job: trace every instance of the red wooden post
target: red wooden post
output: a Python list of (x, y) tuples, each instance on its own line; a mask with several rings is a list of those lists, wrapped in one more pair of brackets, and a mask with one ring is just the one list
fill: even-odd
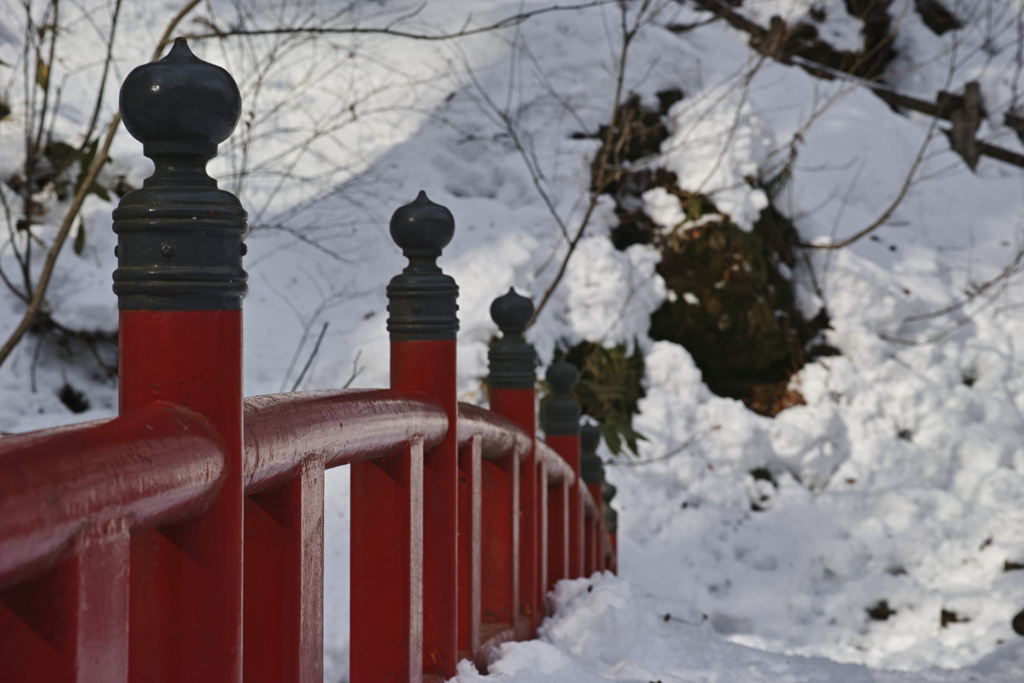
[(577, 369), (564, 360), (559, 360), (548, 367), (546, 378), (552, 390), (552, 395), (545, 407), (544, 422), (545, 440), (569, 465), (576, 477), (575, 481), (569, 488), (567, 505), (569, 558), (566, 571), (569, 579), (579, 577), (583, 571), (584, 533), (583, 498), (581, 494), (583, 484), (580, 474), (579, 404), (570, 396), (578, 377)]
[[(502, 331), (502, 338), (494, 343), (489, 350), (488, 390), (491, 410), (514, 421), (534, 440), (536, 436), (536, 354), (533, 346), (525, 341), (523, 334), (534, 309), (531, 301), (510, 289), (508, 293), (496, 299), (491, 305), (491, 316)], [(540, 502), (536, 450), (532, 448), (519, 462), (518, 539), (518, 602), (514, 613), (516, 637), (522, 639), (534, 637), (542, 615), (543, 588), (540, 579), (539, 539), (540, 535)]]
[[(431, 202), (422, 191), (414, 202), (397, 210), (390, 221), (391, 235), (409, 259), (409, 266), (388, 285), (392, 388), (427, 393), (439, 400), (449, 419), (448, 433), (438, 446), (422, 458), (422, 482), (414, 482), (414, 463), (361, 462), (353, 466), (352, 531), (352, 682), (404, 680), (406, 675), (392, 679), (392, 671), (418, 678), (418, 670), (446, 678), (454, 677), (457, 661), (458, 571), (457, 553), (458, 503), (457, 400), (455, 390), (457, 316), (457, 286), (435, 263), (454, 233), (454, 221), (449, 210)], [(387, 553), (378, 546), (391, 540), (378, 540), (384, 531), (374, 521), (386, 504), (374, 489), (381, 477), (372, 473), (375, 469), (409, 488), (394, 492), (396, 502), (411, 515), (409, 523), (422, 525), (422, 543), (430, 549), (429, 554), (408, 546), (404, 562), (400, 553)], [(367, 583), (405, 584), (411, 577), (409, 553), (422, 557), (422, 586), (396, 601), (401, 605), (386, 608), (388, 618), (371, 617), (372, 626), (367, 629), (366, 614), (382, 607), (384, 593), (369, 589)], [(394, 657), (420, 659), (419, 663), (390, 663)], [(409, 653), (418, 637), (422, 639), (421, 654)], [(421, 503), (413, 499), (414, 488), (422, 486)], [(377, 554), (384, 552), (389, 561), (383, 564)], [(375, 672), (372, 662), (382, 667)]]
[(131, 539), (129, 658), (130, 679), (138, 681), (242, 680), (242, 570), (243, 469), (242, 456), (242, 297), (247, 288), (241, 262), (246, 215), (234, 196), (219, 189), (203, 168), (236, 125), (241, 105), (239, 91), (227, 71), (196, 59), (181, 38), (163, 60), (138, 67), (127, 77), (121, 91), (121, 110), (126, 129), (144, 144), (144, 153), (155, 161), (155, 171), (142, 188), (124, 196), (114, 214), (114, 229), (119, 237), (119, 267), (113, 276), (120, 309), (120, 410), (123, 415), (139, 411), (155, 400), (172, 401), (205, 415), (221, 437), (226, 463), (225, 481), (209, 511), (182, 523), (135, 536)]
[(459, 517), (459, 542), (458, 551), (459, 573), (458, 596), (458, 657), (472, 660), (480, 646), (481, 592), (481, 544), (482, 540), (481, 517), (482, 498), (481, 493), (481, 440), (479, 436), (473, 436), (468, 445), (462, 448), (459, 455), (459, 486), (458, 495)]

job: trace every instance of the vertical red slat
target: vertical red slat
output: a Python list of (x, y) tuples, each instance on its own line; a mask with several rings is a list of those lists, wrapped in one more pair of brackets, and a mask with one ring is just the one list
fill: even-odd
[(600, 571), (604, 569), (603, 564), (605, 530), (603, 520), (603, 487), (601, 482), (585, 484), (596, 507), (596, 511), (593, 515), (592, 522), (593, 527), (592, 534), (591, 567), (587, 574), (591, 574), (595, 571)]
[[(516, 609), (516, 638), (521, 639), (534, 638), (541, 616), (539, 607), (539, 528), (540, 524), (537, 464), (535, 451), (532, 447), (528, 454), (519, 461), (519, 522), (518, 605)], [(536, 431), (536, 398), (534, 389), (506, 389), (492, 388), (489, 393), (490, 410), (515, 422), (534, 440)]]
[(549, 446), (565, 460), (572, 470), (576, 477), (569, 490), (568, 505), (568, 535), (569, 557), (567, 571), (568, 578), (576, 578), (582, 575), (583, 568), (583, 546), (584, 536), (583, 499), (581, 492), (583, 484), (580, 475), (580, 440), (578, 435), (548, 434), (545, 439)]
[(594, 523), (594, 517), (589, 512), (585, 514), (583, 543), (584, 549), (583, 569), (581, 575), (589, 577), (594, 572), (594, 563), (593, 559), (595, 550)]
[(474, 436), (466, 447), (462, 448), (459, 455), (459, 490), (458, 495), (459, 517), (459, 545), (458, 549), (459, 581), (458, 657), (472, 659), (480, 645), (481, 583), (481, 441), (479, 436)]
[(209, 510), (185, 522), (132, 537), (131, 545), (130, 652), (130, 680), (148, 683), (197, 680), (240, 681), (242, 677), (242, 519), (243, 504), (242, 442), (242, 315), (240, 310), (184, 311), (121, 310), (120, 317), (120, 411), (124, 415), (141, 409), (154, 400), (165, 400), (184, 405), (206, 416), (221, 438), (225, 456), (225, 482)]
[(594, 537), (593, 544), (593, 564), (592, 571), (601, 571), (605, 568), (603, 559), (604, 555), (605, 540), (606, 532), (604, 522), (603, 484), (600, 482), (596, 483), (588, 483), (587, 488), (596, 506), (596, 511), (593, 519), (594, 529), (593, 533)]
[(442, 676), (445, 680), (454, 676), (457, 662), (458, 570), (457, 555), (458, 512), (457, 499), (459, 477), (458, 468), (456, 372), (456, 341), (445, 340), (391, 341), (391, 388), (423, 392), (437, 398), (450, 420), (447, 434), (440, 444), (424, 456), (423, 507), (423, 541), (429, 552), (424, 555), (423, 576), (423, 672)]
[(548, 486), (548, 481), (546, 464), (542, 460), (537, 468), (538, 478), (537, 490), (539, 503), (539, 528), (538, 541), (539, 553), (538, 562), (539, 566), (537, 583), (538, 595), (537, 601), (538, 621), (543, 619), (545, 610), (544, 597), (548, 589), (549, 525), (550, 503), (550, 492)]
[(548, 516), (548, 571), (546, 589), (551, 590), (558, 581), (568, 577), (568, 569), (569, 557), (568, 551), (569, 519), (568, 511), (570, 483), (564, 479), (549, 487)]
[(482, 463), (482, 508), (481, 512), (482, 534), (481, 603), (481, 642), (486, 642), (503, 631), (514, 628), (516, 612), (518, 583), (516, 546), (519, 470), (514, 454), (510, 453), (497, 460), (487, 460)]
[(129, 538), (126, 520), (118, 520), (105, 528), (86, 530), (75, 541), (74, 555), (59, 562), (50, 570), (0, 593), (0, 679), (30, 683), (84, 683), (126, 680), (128, 673), (128, 616)]
[(350, 683), (415, 683), (422, 680), (423, 520), (423, 439), (414, 439), (406, 453), (386, 459), (354, 463), (352, 467), (351, 500), (351, 526)]
[(277, 683), (283, 681), (310, 683), (321, 683), (323, 679), (323, 622), (324, 464), (321, 456), (303, 462), (297, 475), (282, 486), (248, 496), (245, 501), (244, 634), (244, 679), (246, 683)]

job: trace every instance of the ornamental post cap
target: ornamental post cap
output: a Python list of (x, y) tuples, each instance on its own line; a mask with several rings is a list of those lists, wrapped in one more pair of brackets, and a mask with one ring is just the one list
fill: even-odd
[(429, 200), (425, 192), (421, 190), (414, 201), (401, 207), (395, 211), (390, 222), (390, 233), (394, 242), (406, 253), (421, 253), (440, 256), (442, 250), (451, 240), (455, 231), (454, 217), (448, 209)]
[(491, 317), (505, 335), (514, 334), (522, 335), (534, 311), (534, 306), (530, 299), (517, 293), (511, 286), (508, 292), (494, 300), (490, 308)]
[(227, 139), (236, 126), (241, 113), (241, 96), (235, 81), (225, 69), (197, 58), (190, 50), (184, 38), (177, 38), (168, 54), (160, 60), (138, 66), (129, 73), (120, 89), (119, 106), (125, 127), (134, 138), (144, 143), (188, 143), (212, 146), (214, 154), (217, 145)]
[(599, 428), (595, 425), (588, 422), (581, 427), (580, 434), (580, 438), (581, 452), (594, 454), (599, 444), (601, 436)]
[(615, 496), (617, 491), (617, 487), (610, 483), (605, 481), (602, 486), (602, 496), (604, 501), (607, 506)]
[(578, 376), (578, 372), (576, 368), (564, 359), (560, 359), (549, 366), (545, 376), (552, 389), (554, 394), (568, 395), (577, 382)]
[(597, 426), (588, 422), (580, 428), (581, 476), (586, 484), (600, 484), (604, 478), (604, 466), (595, 452), (600, 441), (600, 432)]

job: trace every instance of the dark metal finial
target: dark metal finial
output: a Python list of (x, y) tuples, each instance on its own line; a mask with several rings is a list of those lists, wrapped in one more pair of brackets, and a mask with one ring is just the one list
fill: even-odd
[(562, 358), (550, 365), (546, 373), (546, 379), (551, 386), (554, 394), (569, 395), (578, 380), (578, 371), (574, 366)]
[(552, 390), (552, 394), (545, 406), (544, 413), (544, 429), (546, 434), (567, 435), (579, 435), (579, 429), (580, 405), (571, 397), (571, 392), (578, 378), (578, 372), (575, 367), (563, 359), (550, 365), (546, 373), (546, 378)]
[(610, 483), (605, 481), (602, 486), (602, 496), (606, 507), (611, 501), (615, 496), (617, 491), (617, 487)]
[(533, 302), (528, 298), (518, 294), (511, 286), (507, 293), (495, 299), (491, 305), (490, 312), (492, 319), (499, 327), (506, 338), (512, 335), (522, 335), (534, 311)]
[(242, 265), (246, 214), (235, 195), (218, 189), (216, 181), (207, 175), (204, 165), (217, 154), (217, 145), (231, 134), (241, 114), (241, 98), (236, 84), (227, 70), (196, 58), (181, 37), (163, 59), (136, 67), (126, 78), (120, 93), (121, 116), (128, 131), (143, 144), (143, 153), (154, 161), (155, 171), (142, 188), (125, 194), (114, 213), (114, 230), (118, 237), (118, 267), (113, 276), (121, 310), (240, 310), (247, 277)]
[(120, 108), (124, 124), (131, 135), (148, 147), (153, 143), (195, 144), (208, 147), (212, 158), (216, 153), (216, 146), (228, 138), (238, 122), (241, 112), (241, 96), (233, 78), (225, 69), (201, 60), (192, 53), (184, 38), (177, 38), (167, 55), (160, 60), (136, 67), (125, 80), (120, 93)]
[(435, 262), (454, 235), (454, 218), (446, 207), (431, 202), (422, 190), (414, 201), (396, 210), (390, 222), (390, 231), (393, 239), (409, 260), (409, 264), (400, 275), (393, 278), (387, 288), (389, 317), (388, 324), (391, 341), (432, 340), (455, 339), (458, 330), (457, 303), (458, 288), (453, 279), (441, 271)]
[(392, 238), (407, 257), (411, 254), (432, 254), (435, 258), (441, 255), (443, 248), (449, 244), (454, 234), (455, 227), (453, 215), (448, 209), (429, 200), (425, 192), (421, 190), (414, 201), (397, 209), (390, 220), (390, 231)]
[(526, 326), (533, 314), (534, 308), (531, 300), (516, 293), (513, 287), (508, 293), (495, 299), (490, 308), (491, 318), (497, 323), (503, 334), (502, 338), (495, 342), (488, 351), (489, 367), (488, 386), (492, 388), (505, 389), (532, 389), (536, 382), (536, 355), (534, 347), (525, 341), (523, 334)]
[(598, 484), (604, 481), (604, 469), (602, 461), (596, 454), (596, 450), (600, 442), (601, 435), (598, 427), (588, 422), (581, 427), (580, 434), (581, 464), (581, 476), (586, 484)]

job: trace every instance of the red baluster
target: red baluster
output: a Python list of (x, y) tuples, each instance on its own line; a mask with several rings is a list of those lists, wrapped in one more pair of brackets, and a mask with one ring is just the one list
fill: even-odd
[(570, 396), (578, 377), (577, 369), (563, 359), (549, 366), (546, 377), (553, 392), (545, 407), (545, 440), (568, 464), (575, 476), (575, 482), (569, 487), (567, 504), (569, 557), (566, 569), (568, 578), (577, 578), (583, 573), (584, 531), (584, 515), (582, 491), (583, 484), (580, 474), (579, 404)]
[(482, 503), (481, 487), (482, 483), (481, 440), (479, 436), (473, 436), (467, 446), (460, 449), (459, 458), (459, 485), (458, 494), (459, 516), (459, 536), (458, 557), (459, 567), (458, 590), (458, 657), (472, 660), (480, 647), (481, 591), (481, 554), (482, 532), (481, 525)]
[[(533, 314), (533, 302), (510, 289), (508, 293), (496, 299), (491, 306), (491, 315), (504, 335), (490, 347), (488, 386), (491, 410), (510, 419), (524, 429), (533, 441), (536, 433), (536, 355), (532, 346), (525, 341), (522, 333)], [(514, 613), (516, 638), (523, 639), (534, 637), (542, 615), (543, 588), (540, 579), (540, 497), (538, 493), (538, 471), (535, 449), (531, 449), (518, 463), (519, 496), (518, 501), (518, 539), (514, 541), (518, 548), (518, 598)]]
[(203, 167), (237, 123), (241, 104), (237, 88), (227, 71), (196, 59), (181, 38), (163, 60), (139, 67), (128, 76), (121, 90), (121, 113), (129, 133), (144, 143), (144, 152), (157, 166), (143, 188), (125, 195), (114, 214), (114, 229), (119, 235), (119, 267), (114, 276), (120, 311), (120, 413), (131, 414), (160, 399), (178, 403), (206, 416), (221, 438), (227, 464), (224, 483), (210, 509), (188, 521), (131, 538), (130, 678), (139, 681), (242, 680), (242, 296), (246, 290), (241, 260), (246, 216), (234, 196), (218, 189)]
[[(422, 457), (422, 482), (414, 481), (419, 466), (400, 457), (396, 463), (367, 462), (353, 465), (352, 531), (352, 683), (385, 681), (401, 670), (417, 681), (420, 672), (447, 678), (454, 676), (457, 659), (458, 572), (457, 553), (458, 511), (457, 501), (458, 481), (456, 372), (457, 286), (435, 263), (455, 231), (450, 211), (433, 203), (421, 192), (415, 201), (397, 210), (391, 220), (391, 235), (409, 259), (409, 266), (388, 285), (391, 350), (391, 388), (428, 393), (440, 402), (450, 422), (446, 436), (436, 448)], [(390, 527), (386, 533), (374, 519), (388, 503), (377, 496), (376, 485), (388, 487), (408, 526), (422, 528), (422, 537)], [(365, 622), (368, 613), (381, 607), (383, 593), (371, 589), (381, 583), (404, 584), (420, 571), (417, 563), (422, 561), (422, 586), (396, 591), (396, 605), (387, 607), (388, 619), (374, 617), (370, 629)], [(392, 541), (388, 533), (410, 539), (404, 550), (390, 554), (379, 546)], [(382, 476), (389, 476), (405, 488), (401, 490), (382, 482)], [(390, 651), (381, 641), (399, 641), (398, 651)], [(414, 547), (419, 540), (431, 550), (427, 554)], [(421, 487), (422, 497), (415, 498), (416, 488)], [(378, 558), (381, 552), (388, 556), (385, 563)], [(421, 654), (414, 653), (418, 640)]]

